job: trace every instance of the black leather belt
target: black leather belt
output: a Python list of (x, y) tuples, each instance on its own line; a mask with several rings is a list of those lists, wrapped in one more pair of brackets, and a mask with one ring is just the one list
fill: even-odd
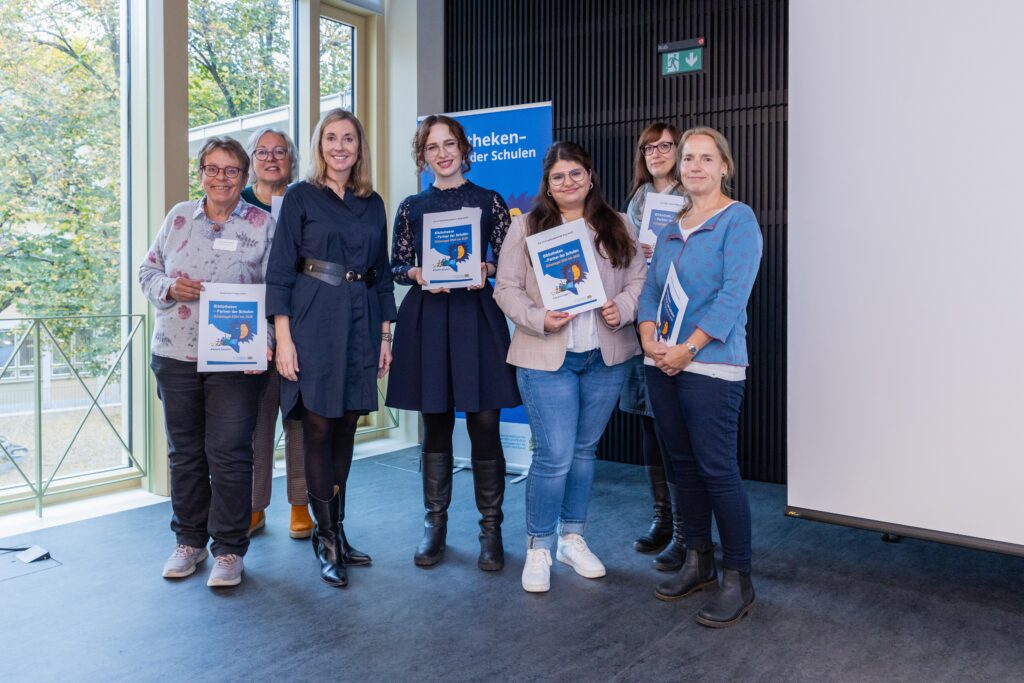
[(309, 258), (301, 258), (297, 267), (298, 272), (308, 276), (322, 281), (333, 286), (338, 286), (343, 282), (364, 282), (367, 287), (374, 285), (378, 274), (374, 267), (364, 272), (349, 270), (340, 264)]

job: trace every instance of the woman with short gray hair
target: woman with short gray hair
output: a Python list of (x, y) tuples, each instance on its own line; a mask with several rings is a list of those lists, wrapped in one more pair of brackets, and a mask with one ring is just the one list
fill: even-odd
[[(293, 142), (284, 131), (263, 126), (252, 133), (246, 144), (246, 151), (251, 162), (248, 185), (240, 194), (244, 200), (268, 212), (272, 212), (273, 197), (283, 195), (296, 174), (297, 158)], [(268, 368), (266, 384), (260, 399), (257, 424), (253, 437), (254, 465), (253, 474), (252, 513), (249, 529), (249, 535), (265, 527), (266, 511), (271, 499), (277, 419), (280, 403), (280, 377), (272, 362)], [(313, 523), (309, 515), (303, 459), (303, 444), (301, 420), (283, 420), (284, 427), (287, 497), (291, 507), (289, 535), (293, 538), (306, 539), (313, 533)]]

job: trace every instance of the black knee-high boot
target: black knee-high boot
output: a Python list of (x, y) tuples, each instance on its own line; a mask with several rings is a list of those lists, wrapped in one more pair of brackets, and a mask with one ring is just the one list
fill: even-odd
[(414, 563), (418, 566), (427, 567), (435, 565), (443, 558), (446, 540), (447, 511), (451, 500), (453, 457), (452, 453), (433, 453), (423, 452), (421, 465), (424, 505), (426, 512), (424, 523), (424, 534), (415, 554)]
[(350, 545), (345, 534), (344, 525), (346, 501), (346, 486), (340, 486), (337, 497), (338, 499), (338, 525), (337, 529), (339, 541), (339, 545), (345, 566), (366, 566), (371, 564), (372, 560), (370, 556), (356, 549)]
[(504, 557), (501, 527), (503, 516), (502, 508), (505, 486), (505, 461), (503, 457), (495, 460), (477, 461), (472, 463), (476, 504), (481, 515), (479, 540), (480, 544), (480, 552), (477, 566), (484, 571), (497, 571), (503, 568)]
[(314, 532), (311, 538), (314, 551), (318, 558), (321, 566), (320, 575), (322, 580), (330, 585), (337, 587), (347, 587), (347, 571), (341, 553), (338, 538), (338, 495), (336, 494), (329, 500), (320, 500), (307, 491), (309, 501), (315, 524)]
[(635, 540), (634, 545), (635, 550), (642, 553), (650, 553), (658, 551), (666, 545), (672, 537), (673, 533), (672, 505), (663, 465), (660, 463), (646, 467), (653, 500), (654, 514), (650, 527), (646, 532)]
[(656, 557), (654, 561), (655, 568), (660, 571), (677, 571), (682, 567), (686, 550), (685, 545), (684, 522), (678, 495), (678, 490), (674, 484), (668, 485), (671, 496), (671, 501), (673, 521), (673, 532), (671, 541)]

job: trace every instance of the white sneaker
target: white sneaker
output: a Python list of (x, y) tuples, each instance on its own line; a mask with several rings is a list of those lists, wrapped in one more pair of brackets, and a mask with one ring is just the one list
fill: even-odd
[(226, 554), (215, 557), (215, 562), (208, 579), (207, 586), (212, 587), (226, 587), (237, 586), (241, 581), (244, 568), (242, 557), (234, 554)]
[(172, 554), (165, 563), (162, 574), (163, 578), (182, 578), (192, 575), (196, 570), (196, 566), (207, 558), (208, 553), (205, 547), (201, 548), (178, 544)]
[(552, 561), (549, 550), (541, 548), (542, 549), (528, 549), (522, 575), (522, 585), (525, 591), (538, 593), (550, 591), (550, 568)]
[(599, 578), (606, 575), (606, 570), (603, 564), (589, 548), (582, 536), (570, 533), (559, 537), (556, 557), (559, 561), (572, 567), (578, 575), (588, 578)]

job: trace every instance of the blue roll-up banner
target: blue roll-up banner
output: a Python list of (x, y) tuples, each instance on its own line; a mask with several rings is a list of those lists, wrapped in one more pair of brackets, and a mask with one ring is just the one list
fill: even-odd
[[(505, 200), (513, 216), (530, 212), (541, 180), (543, 155), (552, 142), (552, 106), (550, 102), (447, 114), (463, 125), (473, 149), (470, 159), (471, 167), (466, 177), (478, 185), (498, 192)], [(501, 410), (501, 440), (509, 472), (524, 473), (528, 471), (532, 457), (531, 434), (524, 407)], [(459, 414), (453, 439), (454, 453), (457, 464), (468, 465), (470, 460), (470, 444), (464, 418)], [(429, 169), (421, 174), (421, 188), (425, 189), (434, 181)]]

